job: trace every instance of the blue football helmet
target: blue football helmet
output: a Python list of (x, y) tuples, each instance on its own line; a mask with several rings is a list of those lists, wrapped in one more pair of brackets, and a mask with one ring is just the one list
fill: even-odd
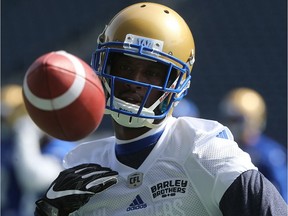
[[(132, 5), (119, 12), (110, 22), (99, 36), (97, 50), (93, 53), (91, 65), (101, 80), (106, 94), (106, 114), (110, 114), (117, 123), (126, 127), (136, 128), (145, 126), (151, 128), (155, 127), (165, 120), (167, 116), (171, 115), (174, 107), (186, 94), (190, 84), (191, 72), (195, 57), (195, 49), (193, 36), (186, 22), (173, 10), (165, 6), (159, 4), (146, 2)], [(115, 75), (111, 70), (112, 59), (118, 55), (123, 55), (144, 60), (155, 62), (165, 65), (167, 69), (165, 81), (160, 85), (153, 85), (153, 83), (141, 82), (125, 77)], [(115, 86), (116, 82), (127, 83), (141, 87), (147, 90), (140, 104), (134, 104), (116, 97), (115, 94)], [(157, 91), (161, 92), (159, 98), (151, 105), (147, 106), (146, 101), (152, 91)]]

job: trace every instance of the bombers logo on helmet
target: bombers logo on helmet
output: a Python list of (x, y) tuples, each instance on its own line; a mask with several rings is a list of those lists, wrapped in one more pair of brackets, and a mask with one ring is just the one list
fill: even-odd
[[(149, 48), (153, 50), (162, 51), (164, 42), (162, 41), (150, 38), (143, 37), (136, 35), (131, 34), (127, 34), (125, 39), (124, 44), (131, 44), (138, 45), (140, 46)], [(124, 45), (124, 48), (130, 48), (130, 46), (126, 46)]]
[(137, 44), (142, 46), (152, 48), (152, 41), (150, 40), (138, 38), (137, 40)]

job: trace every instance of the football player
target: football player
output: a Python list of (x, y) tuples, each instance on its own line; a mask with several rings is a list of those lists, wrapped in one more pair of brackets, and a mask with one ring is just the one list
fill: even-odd
[(254, 166), (248, 154), (239, 148), (228, 128), (217, 122), (191, 117), (173, 118), (172, 113), (173, 109), (187, 93), (190, 84), (191, 72), (195, 57), (195, 50), (193, 37), (188, 26), (181, 16), (172, 9), (160, 4), (144, 2), (132, 5), (117, 13), (98, 38), (98, 46), (92, 58), (92, 66), (102, 81), (106, 94), (106, 113), (112, 116), (115, 136), (82, 144), (67, 154), (63, 163), (67, 169), (59, 174), (42, 199), (37, 201), (35, 215), (91, 215), (95, 216), (130, 215), (156, 216), (225, 215), (237, 216), (250, 215), (286, 215), (287, 205), (277, 190)]
[(267, 113), (266, 104), (263, 97), (256, 91), (250, 88), (244, 87), (240, 87), (231, 90), (224, 96), (219, 105), (219, 116), (223, 124), (229, 127), (239, 147), (249, 154), (253, 163), (265, 177), (271, 181), (279, 191), (283, 198), (287, 203), (287, 149), (282, 145), (264, 133), (266, 127)]

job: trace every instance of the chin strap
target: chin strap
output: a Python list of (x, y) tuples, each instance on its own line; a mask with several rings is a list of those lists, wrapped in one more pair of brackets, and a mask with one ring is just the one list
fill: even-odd
[[(162, 122), (158, 124), (153, 124), (154, 120), (154, 119), (147, 118), (143, 118), (126, 115), (118, 112), (106, 109), (104, 114), (110, 114), (117, 123), (123, 126), (131, 128), (139, 128), (145, 126), (151, 128), (155, 128), (164, 123), (164, 119)], [(130, 112), (134, 114), (139, 110), (140, 106), (132, 104), (120, 99), (114, 97), (114, 106), (116, 109), (123, 110), (127, 112)], [(141, 114), (152, 116), (155, 116), (154, 112), (147, 108), (143, 108)], [(110, 97), (107, 102), (108, 107), (110, 104)]]

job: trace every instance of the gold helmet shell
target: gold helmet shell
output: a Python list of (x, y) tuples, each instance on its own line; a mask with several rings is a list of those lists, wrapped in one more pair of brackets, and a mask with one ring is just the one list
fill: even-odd
[(259, 93), (252, 89), (243, 87), (241, 88), (237, 88), (228, 93), (228, 94), (222, 102), (220, 107), (222, 115), (227, 117), (236, 116), (242, 116), (247, 131), (250, 130), (251, 132), (256, 131), (260, 132), (264, 130), (266, 123), (266, 107), (265, 102), (263, 98)]
[(164, 42), (162, 51), (165, 53), (175, 57), (180, 60), (188, 64), (191, 70), (194, 62), (195, 48), (194, 39), (188, 25), (179, 14), (170, 8), (160, 4), (147, 2), (143, 2), (132, 5), (124, 9), (114, 16), (103, 32), (99, 37), (99, 42), (101, 43), (115, 41), (124, 42), (127, 35), (130, 34), (158, 40)]
[(4, 85), (1, 89), (1, 103), (2, 111), (3, 111), (1, 115), (5, 118), (8, 124), (13, 125), (16, 120), (21, 117), (28, 114), (25, 107), (22, 95), (22, 88), (20, 85), (16, 84), (6, 84), (8, 85)]

